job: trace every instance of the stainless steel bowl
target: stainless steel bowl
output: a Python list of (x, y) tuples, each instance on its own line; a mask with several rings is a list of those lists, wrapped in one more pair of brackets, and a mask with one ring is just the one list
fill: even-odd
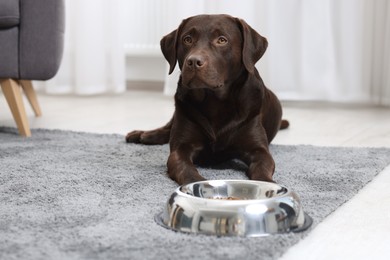
[(277, 184), (265, 182), (245, 180), (208, 180), (181, 186), (170, 196), (162, 213), (156, 215), (155, 219), (160, 225), (173, 230), (182, 232), (204, 234), (220, 236), (244, 236), (248, 237), (259, 236), (263, 236), (272, 234), (290, 232), (298, 232), (306, 229), (312, 224), (312, 220), (308, 215), (303, 212), (301, 203), (296, 193), (283, 186)]

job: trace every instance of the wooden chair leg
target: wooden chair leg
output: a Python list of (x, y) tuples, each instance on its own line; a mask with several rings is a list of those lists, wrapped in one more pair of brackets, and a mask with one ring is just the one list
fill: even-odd
[(29, 102), (31, 105), (36, 116), (38, 117), (42, 115), (41, 111), (37, 98), (36, 94), (31, 81), (29, 80), (19, 80), (19, 82), (23, 89)]
[(8, 103), (13, 116), (18, 128), (20, 135), (25, 136), (31, 136), (31, 132), (29, 126), (23, 102), (20, 88), (19, 84), (15, 81), (11, 79), (6, 79), (0, 81), (1, 86), (5, 97)]

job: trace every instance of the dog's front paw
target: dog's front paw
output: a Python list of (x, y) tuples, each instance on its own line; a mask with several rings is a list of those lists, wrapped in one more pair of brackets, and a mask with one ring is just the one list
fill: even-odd
[(129, 132), (126, 136), (126, 142), (129, 143), (141, 143), (141, 135), (145, 132), (143, 131), (131, 131), (133, 132)]

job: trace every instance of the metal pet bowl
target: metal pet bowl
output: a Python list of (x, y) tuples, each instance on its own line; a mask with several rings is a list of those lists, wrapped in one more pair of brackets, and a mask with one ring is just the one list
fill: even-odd
[(265, 182), (245, 180), (210, 180), (193, 183), (179, 187), (169, 198), (163, 211), (155, 217), (156, 222), (165, 227), (173, 230), (182, 232), (222, 236), (243, 236), (247, 237), (264, 236), (272, 234), (291, 232), (298, 232), (307, 229), (312, 223), (312, 218), (302, 211), (301, 203), (296, 193), (283, 186), (277, 184)]

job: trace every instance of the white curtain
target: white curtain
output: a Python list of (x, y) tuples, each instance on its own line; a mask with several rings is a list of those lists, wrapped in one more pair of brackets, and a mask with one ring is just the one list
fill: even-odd
[[(386, 0), (291, 0), (283, 1), (261, 0), (216, 0), (205, 1), (199, 13), (226, 13), (243, 18), (269, 40), (269, 47), (266, 53), (257, 65), (266, 84), (283, 99), (306, 100), (321, 100), (343, 102), (358, 102), (390, 105), (390, 2)], [(165, 85), (165, 92), (170, 94), (174, 92), (179, 71), (177, 71), (171, 76), (167, 77)], [(190, 5), (177, 1), (182, 10), (192, 10)]]
[[(282, 99), (335, 101), (342, 102), (361, 102), (390, 105), (390, 0), (286, 0), (282, 1), (268, 0), (130, 0), (84, 0), (78, 1), (66, 0), (66, 39), (63, 63), (57, 76), (52, 80), (44, 84), (47, 92), (54, 93), (73, 93), (77, 94), (118, 93), (125, 91), (126, 72), (126, 55), (136, 55), (141, 60), (145, 54), (144, 64), (149, 62), (150, 57), (163, 59), (158, 46), (161, 37), (176, 28), (181, 20), (189, 16), (204, 13), (227, 13), (244, 19), (269, 40), (269, 48), (257, 65), (266, 84), (270, 88)], [(175, 91), (179, 72), (175, 72), (164, 79), (163, 73), (150, 77), (154, 79), (159, 77), (165, 81), (164, 93), (172, 95)], [(135, 63), (131, 65), (139, 70), (152, 71)], [(154, 61), (152, 68), (158, 69)]]
[(390, 6), (387, 0), (326, 0), (316, 1), (304, 0), (302, 1), (290, 1), (291, 6), (287, 8), (281, 8), (276, 1), (264, 1), (263, 10), (268, 14), (264, 23), (264, 33), (270, 38), (270, 49), (264, 65), (269, 69), (265, 74), (272, 89), (273, 85), (281, 95), (287, 98), (302, 99), (311, 99), (353, 102), (367, 102), (381, 104), (390, 104), (390, 51)]
[(83, 95), (87, 95), (105, 93), (118, 93), (126, 90), (125, 77), (125, 62), (124, 41), (123, 36), (125, 32), (124, 16), (125, 14), (123, 6), (127, 0), (84, 0), (78, 1), (70, 0), (66, 0), (66, 23), (65, 46), (64, 55), (60, 69), (56, 77), (49, 81), (42, 84), (46, 92), (56, 94), (62, 94), (67, 93)]

